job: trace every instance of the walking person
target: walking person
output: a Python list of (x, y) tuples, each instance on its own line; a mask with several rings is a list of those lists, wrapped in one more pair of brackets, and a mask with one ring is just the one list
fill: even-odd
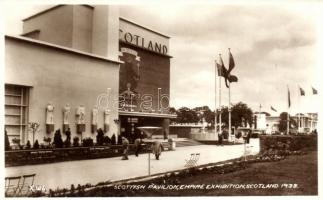
[(154, 155), (155, 153), (155, 157), (158, 161), (161, 154), (162, 150), (161, 142), (157, 141), (155, 141), (152, 145), (152, 151)]
[(122, 137), (123, 154), (122, 160), (126, 160), (130, 159), (128, 157), (129, 146), (129, 142), (128, 139), (127, 139), (124, 137)]
[(137, 158), (139, 154), (139, 152), (141, 149), (142, 140), (140, 137), (138, 138), (134, 141), (135, 147), (135, 154)]
[(223, 134), (221, 131), (218, 135), (218, 145), (221, 145), (222, 147), (223, 143)]
[(248, 131), (246, 141), (247, 144), (251, 143), (250, 142), (251, 132), (253, 131), (249, 130)]
[(136, 140), (134, 141), (135, 147), (135, 154), (137, 158), (139, 154), (139, 152), (142, 148), (142, 146), (143, 140), (142, 142), (143, 136), (144, 138), (143, 132), (140, 132), (137, 136)]

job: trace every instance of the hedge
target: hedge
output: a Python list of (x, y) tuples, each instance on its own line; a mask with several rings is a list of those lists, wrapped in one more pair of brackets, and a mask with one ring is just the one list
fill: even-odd
[(262, 153), (271, 149), (279, 150), (283, 150), (296, 151), (305, 149), (310, 150), (317, 150), (317, 135), (261, 135), (260, 138), (260, 152)]
[[(112, 145), (108, 146), (103, 146), (81, 147), (62, 148), (44, 149), (19, 150), (9, 151), (5, 151), (5, 167), (13, 166), (17, 166), (34, 164), (49, 163), (65, 161), (76, 160), (80, 160), (101, 158), (105, 158), (121, 156), (124, 148), (120, 145)], [(134, 145), (130, 145), (130, 154), (134, 154)], [(147, 152), (147, 146), (142, 146), (145, 147), (141, 151), (142, 153)]]
[[(36, 164), (47, 163), (51, 163), (64, 161), (79, 160), (93, 159), (102, 158), (106, 158), (122, 156), (124, 147), (121, 145), (92, 146), (93, 144), (93, 140), (85, 139), (82, 141), (86, 141), (87, 145), (91, 145), (90, 146), (62, 148), (51, 148), (39, 149), (17, 150), (5, 151), (5, 167)], [(150, 146), (149, 144), (143, 144), (140, 153), (148, 153)], [(169, 142), (163, 142), (162, 145), (163, 150), (171, 150)], [(129, 148), (130, 149), (129, 154), (135, 154), (135, 145), (130, 143)]]

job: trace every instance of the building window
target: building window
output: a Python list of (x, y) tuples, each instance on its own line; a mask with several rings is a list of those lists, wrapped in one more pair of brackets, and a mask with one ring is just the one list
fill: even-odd
[(5, 127), (7, 131), (9, 138), (10, 144), (13, 144), (12, 139), (15, 138), (20, 139), (20, 144), (26, 144), (26, 137), (28, 126), (28, 118), (29, 93), (29, 89), (28, 87), (12, 85), (5, 85)]

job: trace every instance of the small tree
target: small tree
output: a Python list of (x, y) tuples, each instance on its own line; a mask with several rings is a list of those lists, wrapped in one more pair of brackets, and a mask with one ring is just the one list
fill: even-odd
[(106, 145), (111, 144), (111, 138), (110, 140), (109, 136), (104, 136), (103, 140), (103, 144)]
[(89, 137), (84, 139), (83, 138), (82, 145), (85, 147), (89, 147), (93, 146), (93, 139)]
[(104, 133), (102, 129), (100, 127), (97, 131), (96, 141), (97, 145), (103, 145), (104, 139)]
[(66, 147), (70, 147), (71, 145), (71, 133), (69, 127), (65, 132), (66, 138), (64, 142), (64, 146)]
[(72, 196), (73, 196), (75, 192), (75, 188), (74, 184), (71, 184), (71, 187), (70, 192)]
[(30, 149), (31, 147), (30, 141), (28, 140), (26, 145), (26, 149)]
[(122, 136), (120, 135), (118, 135), (118, 139), (117, 144), (121, 145), (122, 143)]
[(38, 122), (29, 122), (28, 125), (30, 131), (31, 129), (33, 136), (33, 144), (34, 142), (35, 133), (37, 132), (40, 125)]
[(79, 139), (76, 135), (73, 139), (73, 145), (74, 147), (78, 147), (79, 145)]
[(49, 137), (44, 137), (43, 141), (49, 144), (47, 145), (50, 146), (51, 140), (51, 138)]
[[(278, 127), (280, 132), (285, 132), (286, 134), (287, 130), (287, 125), (288, 113), (286, 112), (282, 112), (279, 117), (280, 118)], [(289, 117), (289, 128), (296, 127), (297, 127), (297, 123), (293, 118)]]
[(60, 129), (59, 129), (57, 130), (56, 131), (54, 136), (54, 140), (53, 142), (56, 148), (62, 148), (63, 146), (63, 141), (61, 136)]
[(20, 139), (18, 138), (14, 138), (13, 137), (12, 142), (18, 146), (19, 148), (20, 146)]
[(111, 144), (114, 145), (116, 144), (116, 137), (114, 133), (111, 138)]
[(39, 144), (37, 138), (34, 144), (33, 145), (34, 150), (35, 149), (39, 149)]

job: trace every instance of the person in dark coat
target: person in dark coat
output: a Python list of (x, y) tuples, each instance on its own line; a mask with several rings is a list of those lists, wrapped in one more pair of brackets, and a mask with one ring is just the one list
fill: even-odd
[(221, 131), (218, 135), (218, 144), (222, 146), (223, 144), (223, 134)]
[(247, 134), (246, 143), (249, 144), (251, 135), (251, 130), (249, 130)]
[(137, 158), (139, 154), (139, 152), (141, 149), (142, 140), (140, 137), (138, 138), (134, 141), (135, 147), (135, 154)]
[(139, 152), (142, 148), (142, 142), (143, 144), (142, 138), (143, 140), (144, 136), (143, 132), (140, 132), (137, 136), (136, 140), (134, 141), (135, 147), (135, 154), (138, 158)]

